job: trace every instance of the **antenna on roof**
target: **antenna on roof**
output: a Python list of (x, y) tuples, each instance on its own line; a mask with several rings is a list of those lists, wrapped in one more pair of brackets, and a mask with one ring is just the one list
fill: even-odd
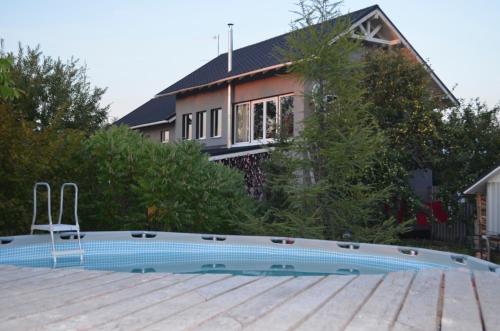
[(220, 54), (220, 34), (218, 34), (214, 36), (213, 35), (212, 39), (216, 39), (217, 41), (217, 56), (221, 55)]

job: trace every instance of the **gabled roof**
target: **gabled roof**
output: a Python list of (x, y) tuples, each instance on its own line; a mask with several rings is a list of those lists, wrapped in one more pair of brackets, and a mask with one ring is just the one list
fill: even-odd
[[(233, 51), (233, 65), (231, 73), (227, 71), (227, 53), (222, 54), (215, 58), (157, 94), (160, 95), (170, 94), (178, 91), (203, 85), (231, 77), (265, 68), (267, 68), (282, 64), (282, 61), (275, 54), (275, 48), (285, 48), (290, 32), (255, 44), (253, 44)], [(344, 15), (348, 17), (353, 24), (374, 10), (379, 8), (377, 4), (363, 9)], [(333, 19), (332, 23), (336, 22)]]
[(165, 95), (167, 96), (156, 97), (150, 100), (133, 111), (115, 122), (116, 125), (125, 124), (131, 127), (141, 126), (146, 124), (150, 125), (166, 123), (175, 116), (176, 106), (175, 108), (176, 99), (175, 95)]
[[(152, 99), (115, 123), (120, 124), (126, 124), (132, 127), (153, 125), (166, 120), (175, 116), (175, 95), (179, 93), (224, 83), (233, 79), (249, 76), (255, 73), (278, 69), (286, 66), (291, 63), (283, 63), (275, 54), (276, 48), (284, 48), (290, 32), (276, 37), (238, 49), (233, 51), (233, 68), (231, 72), (227, 72), (227, 53), (222, 54), (207, 63), (175, 83), (160, 92)], [(457, 105), (458, 101), (448, 88), (442, 82), (439, 78), (383, 12), (377, 4), (360, 10), (355, 11), (344, 16), (348, 16), (353, 28), (361, 24), (374, 15), (380, 16), (384, 21), (398, 36), (400, 40), (416, 57), (428, 71), (434, 81), (453, 104)]]
[(464, 190), (464, 194), (469, 194), (484, 193), (486, 189), (486, 185), (489, 180), (492, 179), (498, 175), (500, 175), (500, 166), (495, 169), (482, 178), (465, 191)]

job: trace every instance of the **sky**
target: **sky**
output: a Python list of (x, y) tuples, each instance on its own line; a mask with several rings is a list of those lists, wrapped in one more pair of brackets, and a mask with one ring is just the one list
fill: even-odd
[[(220, 53), (227, 52), (227, 23), (234, 23), (234, 49), (264, 40), (289, 31), (291, 20), (296, 17), (294, 13), (296, 0), (184, 0), (144, 1), (110, 0), (2, 0), (0, 7), (0, 34), (6, 50), (16, 50), (18, 43), (31, 46), (39, 45), (45, 55), (63, 59), (78, 58), (87, 68), (92, 85), (108, 88), (102, 102), (110, 105), (110, 116), (119, 118), (146, 102), (158, 92), (185, 76), (217, 55), (217, 41), (214, 36), (220, 35)], [(500, 100), (500, 0), (377, 0), (345, 0), (341, 10), (348, 13), (377, 3), (424, 59), (428, 61), (436, 73), (458, 98), (468, 99), (477, 97), (494, 107)]]

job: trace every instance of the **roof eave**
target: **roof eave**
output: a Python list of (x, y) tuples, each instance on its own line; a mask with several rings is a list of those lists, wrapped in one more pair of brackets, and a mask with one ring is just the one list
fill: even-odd
[(237, 79), (241, 79), (246, 77), (255, 75), (261, 73), (265, 73), (269, 71), (276, 70), (283, 68), (292, 64), (292, 62), (287, 62), (280, 64), (271, 66), (247, 72), (240, 74), (227, 77), (218, 80), (203, 84), (187, 88), (175, 90), (167, 93), (160, 93), (154, 96), (154, 98), (188, 92), (217, 85), (220, 85)]
[(484, 186), (490, 178), (500, 173), (500, 166), (493, 170), (470, 187), (466, 190), (464, 192), (465, 195), (472, 194), (481, 193), (485, 191), (485, 187)]

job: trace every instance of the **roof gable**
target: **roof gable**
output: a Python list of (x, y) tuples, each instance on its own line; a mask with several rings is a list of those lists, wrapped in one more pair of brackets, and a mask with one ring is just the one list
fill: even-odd
[[(227, 72), (227, 53), (222, 54), (202, 66), (170, 86), (160, 92), (152, 99), (119, 120), (114, 124), (126, 124), (132, 126), (151, 124), (166, 120), (175, 116), (175, 94), (182, 92), (224, 83), (233, 79), (251, 75), (255, 73), (284, 67), (291, 63), (283, 63), (275, 54), (275, 49), (286, 47), (289, 32), (233, 51), (233, 67), (231, 72)], [(411, 51), (415, 57), (427, 70), (435, 83), (452, 104), (458, 105), (458, 101), (450, 91), (389, 19), (377, 4), (348, 14), (347, 15), (353, 27), (345, 33), (350, 33), (352, 37), (362, 39), (368, 42), (390, 45), (401, 43)], [(333, 25), (336, 20), (332, 20)]]
[[(287, 43), (287, 38), (291, 33), (286, 33), (248, 46), (237, 49), (233, 51), (233, 67), (231, 72), (227, 72), (227, 53), (222, 54), (207, 63), (175, 83), (158, 93), (157, 95), (162, 95), (174, 93), (186, 89), (201, 86), (227, 78), (251, 72), (260, 69), (267, 68), (282, 64), (282, 62), (275, 54), (275, 49), (285, 47)], [(345, 15), (343, 17), (348, 16), (351, 22), (356, 22), (374, 10), (379, 8), (377, 4)], [(336, 22), (333, 19), (332, 23)]]

